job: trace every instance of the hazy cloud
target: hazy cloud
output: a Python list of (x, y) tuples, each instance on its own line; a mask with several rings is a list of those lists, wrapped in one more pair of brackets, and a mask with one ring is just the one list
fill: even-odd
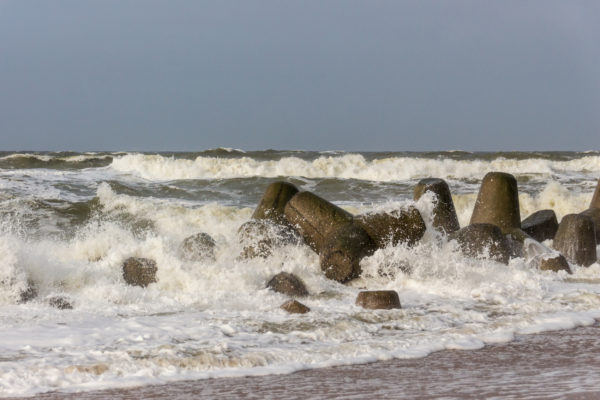
[(535, 149), (599, 149), (600, 124), (600, 1), (255, 1), (4, 1), (0, 5), (0, 149), (90, 149), (187, 150), (213, 147), (376, 150), (464, 149), (468, 150)]

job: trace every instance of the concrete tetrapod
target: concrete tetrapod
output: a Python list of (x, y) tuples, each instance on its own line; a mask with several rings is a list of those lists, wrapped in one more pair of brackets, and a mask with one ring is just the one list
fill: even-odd
[(569, 265), (566, 259), (563, 255), (559, 254), (554, 256), (543, 258), (540, 261), (539, 270), (547, 270), (557, 272), (563, 270), (570, 274), (571, 274), (571, 270)]
[(433, 227), (446, 233), (450, 233), (460, 229), (457, 215), (448, 184), (443, 179), (435, 178), (427, 178), (419, 181), (413, 192), (413, 198), (416, 202), (427, 192), (431, 192), (435, 194), (437, 199), (433, 211)]
[(284, 216), (284, 209), (289, 200), (299, 191), (295, 185), (282, 181), (278, 181), (270, 184), (265, 191), (251, 218), (254, 219), (268, 219), (281, 224), (286, 224), (287, 222)]
[(268, 288), (276, 292), (288, 295), (294, 297), (302, 297), (308, 295), (308, 291), (304, 283), (298, 277), (293, 274), (285, 272), (281, 272), (276, 275), (270, 279), (266, 286)]
[(597, 244), (600, 244), (600, 208), (591, 208), (581, 213), (580, 214), (591, 218), (593, 223), (595, 227), (596, 241)]
[(286, 205), (293, 196), (298, 193), (298, 189), (292, 184), (282, 181), (278, 181), (270, 184), (265, 191), (250, 220), (240, 226), (238, 230), (238, 238), (240, 242), (244, 247), (240, 255), (240, 259), (246, 259), (258, 257), (266, 258), (272, 254), (274, 247), (280, 246), (291, 243), (295, 244), (299, 242), (299, 235), (292, 226), (285, 216), (284, 211)]
[(24, 303), (28, 302), (32, 300), (38, 296), (38, 290), (34, 282), (30, 279), (28, 279), (27, 282), (26, 287), (20, 291), (19, 296), (19, 303)]
[(151, 259), (136, 257), (131, 257), (124, 261), (122, 268), (123, 273), (123, 277), (126, 283), (130, 285), (145, 287), (152, 283), (156, 282), (157, 265), (155, 261)]
[(280, 224), (267, 219), (249, 220), (241, 225), (238, 231), (238, 239), (243, 248), (239, 259), (251, 259), (257, 257), (265, 258), (271, 255), (275, 248), (290, 244), (299, 244), (301, 239), (297, 231), (289, 225)]
[(377, 291), (361, 291), (357, 296), (355, 304), (367, 309), (398, 309), (402, 307), (397, 292), (393, 290), (379, 290)]
[(280, 307), (282, 309), (289, 313), (294, 314), (304, 314), (308, 312), (310, 312), (310, 308), (303, 304), (295, 300), (291, 299), (282, 304)]
[(590, 204), (590, 208), (600, 208), (600, 179), (599, 179), (594, 193)]
[(411, 246), (417, 243), (423, 236), (426, 230), (426, 225), (420, 213), (416, 208), (412, 206), (405, 210), (394, 211), (387, 213), (366, 214), (356, 217), (356, 221), (369, 235), (373, 240), (378, 248), (382, 248), (390, 243), (395, 246), (400, 243), (404, 243)]
[(561, 221), (553, 242), (553, 247), (566, 257), (569, 261), (577, 265), (588, 266), (597, 261), (595, 233), (594, 223), (590, 217), (579, 214), (567, 214)]
[(504, 232), (514, 228), (521, 228), (521, 224), (517, 184), (515, 177), (511, 174), (500, 172), (489, 172), (484, 178), (481, 185), (470, 222), (470, 224), (485, 223), (496, 225)]
[(336, 232), (331, 234), (323, 247), (320, 257), (320, 265), (327, 278), (335, 280), (343, 283), (360, 276), (361, 272), (360, 262), (363, 258), (372, 254), (377, 248), (376, 244), (365, 230), (357, 222), (351, 222), (339, 228)]
[(214, 250), (216, 243), (212, 237), (206, 233), (200, 232), (184, 239), (180, 246), (180, 252), (184, 259), (195, 261), (206, 260), (204, 259), (214, 260), (215, 258)]
[(284, 208), (284, 214), (287, 219), (298, 231), (308, 245), (320, 255), (325, 247), (326, 241), (330, 239), (332, 235), (342, 227), (353, 221), (353, 217), (350, 213), (310, 192), (299, 192), (291, 198)]
[(61, 310), (68, 310), (73, 309), (73, 306), (71, 301), (70, 301), (66, 298), (62, 296), (54, 296), (47, 299), (48, 304), (51, 306)]
[(461, 250), (466, 256), (478, 258), (481, 257), (488, 257), (493, 260), (508, 264), (511, 252), (511, 245), (498, 226), (490, 224), (479, 223), (481, 224), (472, 224), (459, 230), (449, 235), (449, 239), (457, 241)]
[(558, 228), (558, 223), (556, 215), (554, 211), (550, 209), (542, 210), (533, 213), (521, 222), (521, 229), (537, 241), (542, 242), (548, 239), (552, 239), (555, 235)]
[(524, 257), (523, 251), (525, 242), (528, 239), (535, 242), (539, 242), (534, 238), (529, 235), (524, 231), (518, 228), (513, 228), (506, 232), (504, 232), (506, 240), (509, 245), (510, 251), (510, 258)]

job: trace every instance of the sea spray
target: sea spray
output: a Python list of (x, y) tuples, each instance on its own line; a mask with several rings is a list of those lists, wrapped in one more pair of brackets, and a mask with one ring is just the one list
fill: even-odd
[[(507, 264), (463, 256), (455, 243), (432, 228), (433, 196), (426, 194), (414, 203), (411, 192), (421, 177), (447, 178), (461, 226), (468, 225), (479, 185), (486, 171), (498, 170), (516, 174), (522, 218), (542, 208), (554, 208), (558, 218), (587, 209), (600, 171), (598, 153), (517, 154), (439, 153), (390, 153), (240, 152), (215, 149), (207, 152), (174, 154), (81, 153), (3, 154), (0, 163), (0, 333), (3, 361), (0, 367), (0, 396), (29, 395), (52, 390), (73, 391), (147, 384), (199, 378), (293, 372), (302, 369), (394, 358), (420, 357), (445, 348), (475, 349), (488, 343), (511, 340), (515, 333), (569, 328), (592, 323), (600, 316), (600, 263), (585, 267), (571, 265), (574, 274), (537, 270), (532, 257), (514, 258)], [(344, 286), (325, 277), (320, 269), (318, 256), (304, 244), (291, 244), (275, 249), (268, 258), (239, 259), (243, 247), (237, 239), (237, 228), (248, 220), (266, 187), (276, 179), (286, 179), (303, 190), (310, 190), (354, 214), (394, 211), (415, 205), (428, 228), (420, 242), (411, 248), (401, 243), (379, 249), (361, 261), (362, 276)], [(282, 270), (300, 277), (311, 294), (301, 300), (311, 311), (306, 314), (289, 314), (278, 307), (289, 298), (266, 288), (267, 281)], [(129, 257), (147, 257), (157, 262), (157, 281), (145, 288), (128, 286), (122, 278), (122, 262)], [(371, 311), (353, 304), (360, 290), (396, 290), (403, 309)], [(179, 247), (186, 236), (205, 231), (215, 239), (214, 259), (193, 261), (181, 256)], [(73, 310), (59, 310), (49, 300), (59, 296), (71, 302)], [(24, 303), (19, 294), (34, 284), (38, 296)]]

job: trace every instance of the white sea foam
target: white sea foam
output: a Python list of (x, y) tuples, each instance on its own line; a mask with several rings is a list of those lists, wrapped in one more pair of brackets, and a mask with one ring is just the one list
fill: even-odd
[(263, 177), (298, 176), (313, 178), (330, 178), (355, 179), (387, 182), (414, 179), (433, 176), (448, 179), (481, 178), (483, 173), (490, 171), (502, 171), (514, 174), (530, 174), (545, 178), (566, 173), (584, 172), (588, 173), (600, 173), (600, 156), (587, 156), (568, 161), (554, 161), (543, 159), (528, 159), (522, 160), (499, 158), (490, 161), (480, 160), (471, 160), (437, 159), (417, 157), (398, 157), (378, 159), (370, 161), (360, 154), (347, 154), (340, 156), (322, 156), (310, 161), (295, 157), (285, 157), (278, 160), (262, 161), (247, 157), (236, 158), (198, 157), (194, 160), (180, 159), (160, 155), (128, 154), (114, 159), (110, 167), (116, 171), (128, 173), (150, 180), (206, 179), (220, 179), (259, 176)]
[[(429, 234), (415, 249), (401, 246), (384, 248), (362, 261), (363, 277), (347, 286), (323, 278), (316, 255), (305, 246), (288, 246), (267, 259), (238, 260), (237, 227), (250, 216), (252, 209), (222, 206), (215, 203), (200, 206), (186, 205), (171, 201), (117, 194), (106, 184), (101, 184), (96, 193), (104, 214), (125, 213), (152, 221), (152, 228), (138, 233), (124, 223), (105, 217), (94, 218), (70, 240), (29, 240), (7, 233), (0, 235), (2, 283), (0, 290), (3, 363), (0, 367), (0, 394), (4, 396), (33, 394), (49, 390), (82, 390), (198, 378), (286, 372), (346, 363), (421, 356), (440, 349), (474, 349), (490, 342), (510, 340), (514, 334), (591, 324), (600, 314), (600, 265), (574, 269), (574, 276), (536, 271), (522, 259), (513, 260), (508, 266), (485, 260), (468, 259), (457, 253), (454, 242), (439, 242), (439, 236)], [(302, 301), (313, 310), (305, 316), (288, 315), (278, 308), (287, 297), (265, 290), (265, 281), (282, 269), (302, 277), (312, 294)], [(119, 266), (129, 256), (153, 257), (159, 266), (158, 282), (145, 289), (124, 285)], [(178, 244), (185, 236), (205, 230), (217, 240), (217, 261), (191, 262), (183, 260), (178, 253)], [(353, 304), (361, 287), (398, 290), (404, 309), (387, 311), (365, 311)], [(30, 279), (38, 289), (38, 299), (17, 306), (18, 293)], [(385, 204), (349, 207), (356, 212), (395, 209), (411, 201), (391, 201)], [(47, 305), (47, 298), (62, 295), (76, 306), (72, 311), (59, 311)], [(415, 204), (431, 224), (431, 199), (425, 197)], [(413, 270), (409, 275), (398, 268), (407, 265)]]
[[(421, 357), (440, 349), (474, 349), (492, 343), (512, 340), (516, 333), (529, 333), (592, 324), (600, 315), (600, 263), (586, 268), (572, 265), (573, 275), (535, 270), (535, 256), (549, 250), (538, 246), (529, 250), (526, 258), (513, 259), (508, 266), (491, 261), (464, 258), (451, 243), (430, 228), (417, 247), (389, 246), (362, 260), (363, 277), (345, 286), (326, 279), (320, 269), (318, 256), (306, 246), (287, 245), (265, 259), (239, 260), (241, 249), (236, 229), (252, 215), (252, 208), (203, 199), (191, 200), (154, 196), (151, 189), (159, 185), (145, 180), (208, 179), (239, 177), (308, 176), (315, 191), (324, 186), (318, 178), (349, 178), (384, 182), (405, 181), (427, 176), (456, 178), (465, 184), (453, 196), (461, 225), (467, 225), (474, 204), (478, 182), (487, 170), (502, 170), (520, 175), (528, 186), (519, 195), (522, 218), (541, 208), (553, 208), (559, 217), (587, 208), (599, 168), (597, 155), (564, 162), (533, 159), (527, 160), (460, 161), (402, 157), (369, 161), (360, 155), (319, 156), (314, 162), (293, 157), (264, 162), (247, 158), (223, 159), (202, 157), (192, 160), (143, 155), (121, 155), (107, 168), (93, 168), (80, 171), (34, 170), (0, 170), (0, 346), (0, 396), (29, 395), (51, 390), (77, 391), (211, 377), (285, 373), (307, 368), (398, 358)], [(355, 200), (351, 189), (345, 189), (343, 207), (355, 214), (398, 209), (414, 203), (431, 228), (433, 197), (428, 194), (412, 203), (411, 184), (404, 194), (385, 197), (382, 201)], [(289, 315), (278, 308), (288, 297), (265, 289), (266, 282), (279, 271), (293, 272), (305, 282), (311, 295), (300, 300), (312, 309), (305, 315)], [(95, 209), (86, 221), (63, 236), (42, 234), (62, 222), (50, 211), (37, 208), (41, 199), (51, 205), (60, 200), (90, 201), (94, 197)], [(153, 258), (158, 264), (157, 282), (143, 288), (125, 285), (121, 268), (123, 260), (132, 256)], [(403, 307), (399, 310), (366, 311), (353, 304), (358, 292), (364, 288), (397, 290)], [(179, 254), (182, 239), (197, 232), (207, 232), (216, 240), (216, 260), (188, 261)], [(60, 296), (73, 304), (73, 310), (59, 310), (49, 305), (50, 298)], [(39, 292), (35, 299), (21, 305), (20, 297), (31, 284)], [(571, 183), (585, 177), (580, 188)], [(334, 179), (332, 186), (343, 187), (343, 182)]]

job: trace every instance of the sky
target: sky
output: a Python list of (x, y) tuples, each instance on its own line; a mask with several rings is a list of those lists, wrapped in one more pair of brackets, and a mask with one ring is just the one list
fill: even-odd
[(478, 151), (521, 150), (600, 150), (600, 1), (507, 0), (489, 1), (438, 0), (392, 1), (366, 0), (241, 1), (71, 0), (0, 0), (0, 150), (77, 150), (192, 151), (213, 148), (396, 151), (457, 150)]

